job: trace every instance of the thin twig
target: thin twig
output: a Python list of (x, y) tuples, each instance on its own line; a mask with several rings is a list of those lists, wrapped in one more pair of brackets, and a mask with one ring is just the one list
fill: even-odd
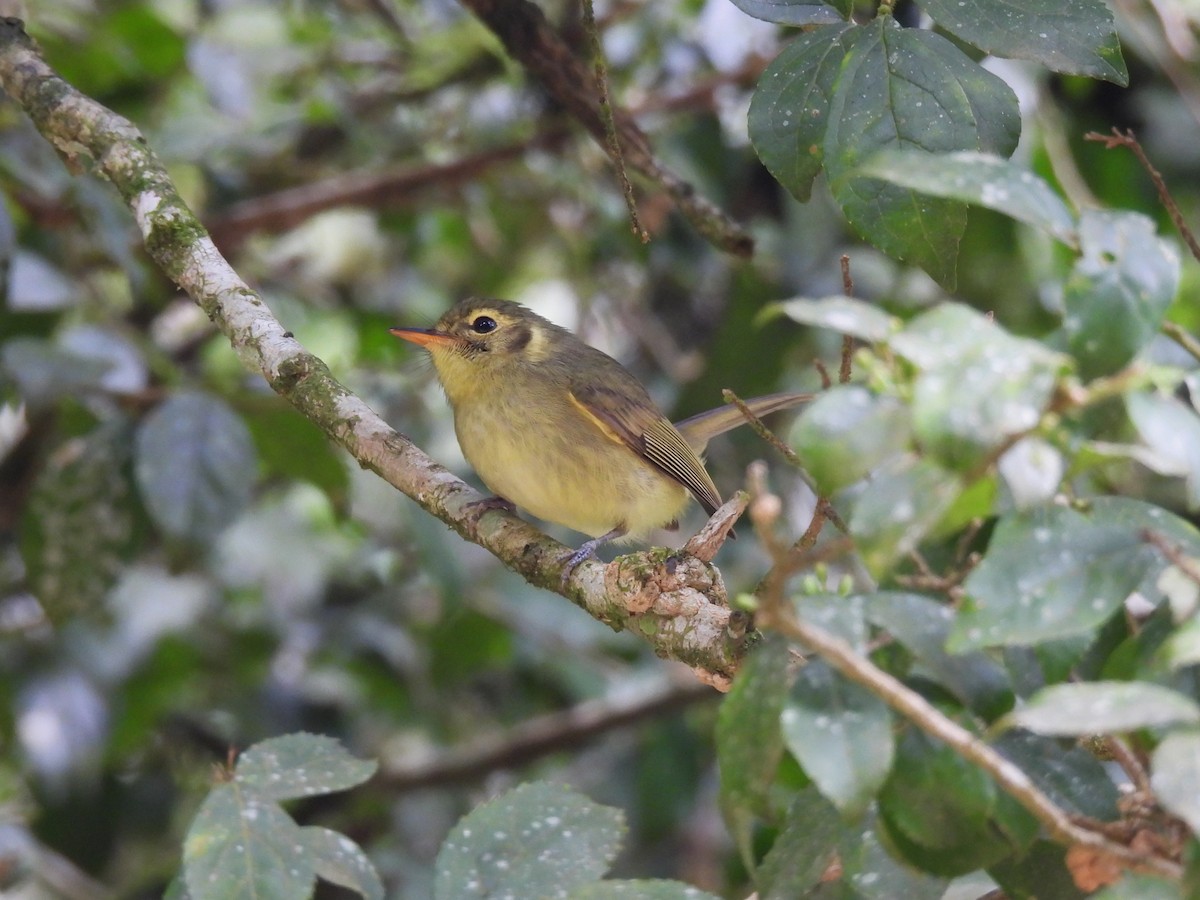
[(1200, 568), (1196, 560), (1183, 554), (1178, 546), (1172, 544), (1162, 533), (1146, 528), (1141, 535), (1142, 539), (1156, 548), (1186, 577), (1194, 583), (1200, 586)]
[[(572, 50), (549, 24), (541, 8), (529, 0), (462, 0), (462, 5), (472, 12), (497, 35), (510, 55), (544, 86), (547, 91), (608, 150), (605, 128), (588, 72)], [(696, 230), (717, 247), (734, 255), (748, 257), (753, 254), (754, 242), (750, 233), (711, 201), (701, 196), (694, 186), (666, 167), (655, 155), (647, 137), (626, 110), (613, 106), (612, 113), (624, 159), (629, 167), (663, 189)]]
[(1174, 340), (1185, 350), (1196, 359), (1200, 361), (1200, 340), (1188, 332), (1175, 322), (1165, 321), (1161, 329), (1166, 335)]
[[(854, 348), (854, 339), (852, 335), (847, 334), (842, 336), (841, 357), (839, 375), (839, 384), (846, 384), (850, 382), (852, 375), (852, 360)], [(851, 272), (850, 259), (849, 254), (843, 254), (840, 259), (843, 284), (843, 291), (846, 297), (852, 297), (854, 293), (854, 284)]]
[(588, 34), (591, 47), (600, 114), (603, 125), (608, 153), (614, 165), (630, 218), (631, 229), (643, 244), (649, 242), (650, 236), (640, 222), (632, 184), (627, 172), (609, 93), (606, 61), (595, 17), (593, 0), (582, 0), (584, 30)]
[(395, 792), (479, 779), (498, 769), (511, 769), (548, 754), (577, 747), (604, 734), (649, 720), (656, 720), (691, 705), (717, 698), (718, 694), (706, 685), (695, 682), (679, 683), (666, 679), (659, 685), (632, 693), (584, 701), (569, 709), (529, 719), (498, 734), (487, 735), (460, 746), (432, 749), (415, 757), (384, 759), (378, 781)]
[(1104, 739), (1107, 750), (1129, 778), (1135, 790), (1148, 797), (1153, 796), (1153, 789), (1146, 768), (1130, 746), (1120, 738), (1108, 734)]
[(735, 405), (750, 427), (758, 437), (778, 451), (789, 463), (798, 468), (802, 468), (802, 463), (795, 451), (774, 434), (750, 408), (747, 404), (730, 389), (723, 389), (722, 395), (726, 402)]
[(1069, 815), (1036, 786), (1024, 771), (966, 729), (944, 715), (923, 697), (855, 651), (848, 643), (812, 623), (795, 618), (784, 603), (763, 602), (763, 624), (799, 642), (817, 654), (846, 678), (866, 688), (927, 734), (943, 742), (961, 756), (984, 770), (1011, 796), (1037, 819), (1055, 841), (1069, 846), (1080, 845), (1118, 860), (1132, 868), (1179, 880), (1183, 869), (1175, 862), (1158, 856), (1141, 853), (1076, 824)]
[(1186, 222), (1181, 211), (1172, 196), (1161, 174), (1152, 164), (1132, 129), (1122, 132), (1115, 126), (1109, 136), (1091, 131), (1085, 135), (1085, 140), (1102, 142), (1108, 150), (1120, 146), (1130, 149), (1151, 179), (1161, 202), (1195, 259), (1200, 260), (1200, 243)]

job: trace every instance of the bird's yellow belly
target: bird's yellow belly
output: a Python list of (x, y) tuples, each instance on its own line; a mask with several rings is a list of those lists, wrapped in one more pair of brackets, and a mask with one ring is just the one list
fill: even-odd
[(524, 428), (517, 430), (503, 423), (506, 418), (478, 410), (468, 415), (455, 414), (456, 433), (465, 457), (490, 490), (537, 517), (595, 537), (621, 526), (634, 537), (677, 519), (690, 497), (686, 489), (621, 444), (596, 431), (567, 438), (560, 431), (544, 427), (526, 417)]

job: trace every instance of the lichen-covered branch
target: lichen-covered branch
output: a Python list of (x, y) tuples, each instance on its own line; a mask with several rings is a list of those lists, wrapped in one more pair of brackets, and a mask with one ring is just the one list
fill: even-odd
[(29, 115), (42, 135), (70, 162), (92, 161), (95, 172), (109, 180), (128, 204), (142, 233), (147, 251), (164, 272), (197, 302), (229, 340), (246, 367), (261, 373), (271, 387), (363, 464), (469, 540), (484, 547), (533, 584), (564, 594), (603, 623), (644, 636), (661, 656), (686, 662), (713, 684), (723, 687), (736, 669), (742, 648), (737, 629), (729, 629), (730, 612), (719, 571), (702, 560), (688, 556), (669, 567), (661, 550), (628, 555), (608, 566), (590, 561), (578, 566), (565, 586), (559, 585), (566, 548), (525, 522), (500, 511), (480, 512), (469, 507), (480, 495), (425, 454), (334, 378), (326, 365), (297, 342), (227, 262), (190, 209), (183, 202), (160, 162), (134, 124), (75, 90), (46, 64), (18, 18), (1, 18), (0, 23), (0, 88)]

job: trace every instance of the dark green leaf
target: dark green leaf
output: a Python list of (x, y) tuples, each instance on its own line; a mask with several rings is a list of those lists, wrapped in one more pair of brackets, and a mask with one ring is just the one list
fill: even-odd
[(132, 486), (127, 474), (128, 450), (128, 427), (122, 422), (96, 428), (88, 435), (67, 440), (51, 454), (34, 483), (27, 511), (22, 522), (21, 547), (31, 588), (51, 622), (59, 624), (102, 612), (106, 595), (120, 573), (134, 536)]
[(976, 467), (1007, 439), (1035, 427), (1050, 399), (1060, 373), (1066, 369), (1066, 359), (1037, 342), (1013, 337), (986, 317), (962, 305), (946, 303), (918, 317), (890, 341), (895, 350), (922, 369), (915, 387), (912, 410), (914, 431), (920, 444), (945, 464), (964, 472)]
[(1015, 146), (1021, 125), (1015, 95), (1004, 82), (979, 67), (946, 39), (927, 31), (898, 28), (888, 16), (862, 27), (863, 33), (847, 50), (830, 105), (824, 150), (831, 190), (851, 225), (876, 246), (895, 257), (915, 263), (949, 288), (954, 285), (956, 249), (967, 219), (963, 203), (939, 199), (857, 174), (859, 164), (887, 148), (914, 148), (930, 152), (977, 150), (1007, 156)]
[(1200, 418), (1193, 408), (1171, 397), (1141, 392), (1127, 394), (1125, 400), (1131, 419), (1151, 453), (1140, 457), (1141, 461), (1160, 474), (1182, 477), (1186, 486), (1188, 510), (1194, 510), (1200, 506)]
[(1004, 734), (994, 743), (994, 748), (1020, 767), (1046, 795), (1060, 807), (1070, 812), (1104, 821), (1115, 821), (1120, 815), (1117, 805), (1119, 794), (1116, 786), (1103, 766), (1093, 754), (1076, 745), (1065, 747), (1059, 740), (1015, 729)]
[(779, 721), (789, 689), (788, 665), (789, 653), (787, 643), (777, 636), (769, 635), (750, 654), (739, 671), (727, 696), (721, 705), (716, 726), (716, 743), (721, 785), (721, 807), (747, 866), (752, 865), (753, 855), (750, 843), (750, 825), (752, 817), (765, 811), (768, 792), (784, 750)]
[(456, 825), (442, 846), (436, 864), (435, 897), (439, 900), (458, 900), (465, 897), (482, 898), (564, 896), (573, 889), (600, 879), (616, 857), (625, 828), (622, 812), (593, 803), (588, 798), (558, 786), (539, 782), (523, 785), (476, 808)]
[(846, 53), (863, 34), (863, 29), (850, 25), (819, 27), (798, 36), (766, 68), (753, 95), (748, 115), (748, 130), (755, 151), (772, 175), (801, 202), (810, 199), (813, 181), (823, 165), (829, 110)]
[(864, 688), (847, 680), (818, 659), (809, 663), (800, 670), (781, 717), (782, 730), (787, 747), (824, 795), (847, 817), (858, 816), (864, 811), (889, 774), (894, 750), (890, 712), (885, 703)]
[(21, 397), (33, 411), (39, 411), (52, 405), (63, 397), (76, 396), (99, 384), (112, 365), (109, 361), (86, 357), (57, 346), (48, 341), (35, 338), (13, 338), (0, 346), (0, 367), (14, 382)]
[(312, 863), (301, 842), (300, 829), (276, 804), (235, 783), (225, 783), (213, 788), (192, 823), (184, 844), (184, 872), (191, 900), (293, 900), (310, 897), (316, 880)]
[(161, 528), (172, 536), (197, 540), (210, 539), (227, 525), (246, 506), (257, 475), (255, 454), (250, 435), (243, 421), (222, 400), (195, 391), (174, 395), (148, 415), (137, 433), (135, 472), (145, 505)]
[(1132, 873), (1126, 873), (1119, 882), (1092, 895), (1090, 900), (1185, 900), (1185, 896), (1179, 885), (1173, 882), (1147, 875)]
[(922, 9), (947, 31), (991, 54), (1035, 61), (1054, 71), (1103, 79), (1125, 86), (1128, 78), (1111, 11), (1102, 0), (1071, 0), (1070, 4), (1051, 0), (990, 0), (986, 3), (966, 5), (958, 0), (923, 0)]
[(912, 653), (917, 663), (916, 672), (930, 677), (969, 707), (990, 719), (1006, 711), (1013, 704), (1013, 693), (1005, 669), (985, 653), (979, 652), (952, 655), (946, 652), (945, 644), (954, 620), (954, 612), (951, 607), (920, 595), (885, 591), (866, 595), (866, 615), (869, 620), (889, 633)]
[(836, 809), (814, 788), (810, 786), (801, 791), (790, 808), (784, 825), (758, 871), (757, 881), (760, 895), (764, 900), (794, 900), (818, 883), (829, 864), (836, 848), (841, 827)]
[(249, 748), (239, 757), (236, 768), (236, 782), (252, 787), (260, 795), (276, 801), (346, 790), (362, 783), (373, 775), (378, 765), (373, 761), (359, 760), (350, 755), (337, 740), (322, 735), (295, 733), (265, 740)]
[(790, 442), (799, 455), (804, 466), (822, 493), (828, 496), (858, 481), (886, 462), (900, 455), (909, 447), (911, 428), (907, 409), (895, 398), (874, 396), (865, 388), (855, 385), (840, 385), (822, 393), (808, 405), (792, 427)]
[(890, 149), (882, 152), (865, 161), (858, 171), (861, 176), (875, 178), (929, 195), (985, 207), (1039, 228), (1071, 247), (1079, 246), (1075, 218), (1065, 203), (1045, 181), (1008, 159), (971, 151), (932, 154), (916, 150)]
[(263, 465), (265, 477), (275, 476), (310, 482), (325, 491), (336, 502), (344, 497), (349, 487), (349, 475), (343, 455), (334, 448), (327, 437), (317, 426), (290, 407), (283, 404), (272, 404), (264, 409), (257, 409), (247, 417), (247, 422)]
[(954, 502), (961, 489), (960, 479), (928, 460), (909, 457), (886, 466), (875, 474), (856, 501), (848, 524), (867, 567), (877, 577), (886, 572), (894, 562), (917, 547), (923, 537), (931, 531)]
[(1155, 750), (1152, 761), (1151, 783), (1154, 791), (1163, 807), (1185, 821), (1194, 832), (1200, 833), (1200, 731), (1190, 729), (1177, 731), (1167, 735)]
[(385, 890), (374, 867), (359, 845), (344, 835), (323, 827), (309, 826), (300, 829), (300, 837), (318, 876), (325, 880), (354, 891), (368, 900), (384, 900)]
[(1125, 732), (1148, 727), (1200, 722), (1200, 706), (1181, 693), (1151, 683), (1108, 681), (1052, 685), (1039, 691), (998, 723), (1001, 727), (1022, 727), (1044, 735), (1078, 736), (1096, 733)]
[(952, 652), (1002, 645), (1036, 643), (1090, 632), (1117, 611), (1135, 588), (1149, 598), (1160, 596), (1153, 585), (1166, 562), (1142, 537), (1149, 529), (1169, 536), (1189, 554), (1200, 550), (1200, 538), (1191, 526), (1159, 508), (1122, 498), (1097, 498), (1089, 514), (1059, 506), (1008, 516), (998, 524), (983, 560), (964, 583), (967, 596), (947, 645)]
[(844, 21), (848, 11), (846, 2), (825, 2), (825, 0), (733, 0), (734, 5), (750, 16), (763, 20), (780, 24), (797, 26), (829, 24)]
[(883, 342), (899, 328), (899, 321), (874, 304), (841, 295), (817, 299), (799, 298), (781, 302), (765, 308), (762, 317), (773, 316), (781, 313), (798, 323), (824, 328), (872, 342)]
[(1089, 895), (1077, 888), (1066, 862), (1066, 847), (1046, 840), (1039, 840), (1025, 853), (1007, 858), (988, 868), (988, 872), (1005, 892), (1005, 896), (1025, 900), (1036, 900), (1043, 897), (1055, 900), (1082, 900)]
[(842, 881), (853, 889), (854, 900), (942, 900), (946, 891), (946, 881), (926, 875), (900, 863), (888, 853), (880, 839), (875, 815), (870, 815), (858, 829), (842, 828), (838, 850), (843, 872)]
[(1156, 235), (1153, 221), (1137, 213), (1087, 210), (1080, 217), (1081, 254), (1064, 288), (1064, 329), (1070, 350), (1076, 358), (1083, 377), (1091, 378), (1117, 371), (1135, 357), (1156, 336), (1179, 285), (1180, 261), (1177, 249)]

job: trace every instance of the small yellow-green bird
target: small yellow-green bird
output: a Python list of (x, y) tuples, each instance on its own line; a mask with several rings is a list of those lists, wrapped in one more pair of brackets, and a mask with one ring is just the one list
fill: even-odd
[[(642, 384), (614, 359), (518, 303), (503, 300), (470, 298), (453, 305), (431, 329), (400, 327), (389, 329), (393, 335), (426, 348), (453, 411), (456, 434), (464, 455), (488, 488), (502, 499), (544, 520), (569, 527), (592, 537), (567, 559), (567, 574), (606, 541), (637, 538), (658, 527), (674, 528), (691, 494), (711, 515), (721, 504), (721, 498), (700, 457), (710, 438), (745, 422), (737, 407), (722, 406), (673, 425), (657, 407)], [(810, 394), (784, 393), (755, 398), (747, 403), (758, 416), (812, 399)]]

